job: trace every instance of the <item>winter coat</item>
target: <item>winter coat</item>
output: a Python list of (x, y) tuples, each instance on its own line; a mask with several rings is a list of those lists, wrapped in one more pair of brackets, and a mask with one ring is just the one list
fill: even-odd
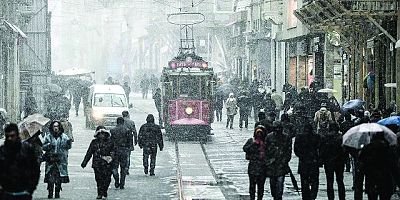
[[(253, 98), (253, 106), (257, 108), (258, 109), (261, 109), (263, 105), (263, 101), (266, 94), (264, 93), (266, 92), (261, 93), (258, 91), (253, 95), (252, 100)], [(258, 113), (259, 110), (257, 110)]]
[(158, 111), (161, 111), (161, 107), (162, 103), (161, 94), (159, 92), (155, 92), (153, 96), (153, 99), (156, 107)]
[(275, 102), (270, 98), (268, 98), (264, 100), (263, 104), (263, 108), (264, 108), (267, 115), (271, 112), (275, 112), (276, 106)]
[(389, 193), (393, 191), (393, 187), (395, 183), (399, 186), (400, 180), (399, 173), (396, 164), (394, 152), (385, 141), (373, 141), (367, 145), (361, 150), (359, 158), (360, 163), (362, 168), (365, 173), (366, 177), (366, 187), (367, 191), (373, 190), (375, 186), (386, 189)]
[(319, 169), (319, 160), (320, 140), (320, 136), (316, 134), (312, 133), (301, 133), (303, 134), (298, 134), (295, 139), (294, 145), (294, 149), (295, 155), (299, 157), (298, 173), (300, 174), (307, 173), (311, 170), (312, 171), (318, 171)]
[(133, 136), (129, 128), (128, 128), (123, 124), (119, 124), (121, 125), (118, 125), (114, 128), (110, 130), (111, 136), (111, 140), (113, 143), (116, 152), (117, 151), (123, 151), (128, 150), (133, 148)]
[(321, 136), (320, 157), (320, 161), (322, 164), (331, 166), (334, 165), (344, 165), (346, 159), (346, 155), (343, 147), (342, 146), (342, 136), (340, 133), (336, 132), (329, 132), (328, 134)]
[(354, 121), (346, 121), (348, 120), (344, 121), (340, 124), (340, 130), (343, 135), (349, 130), (353, 127), (355, 126), (355, 125)]
[(250, 112), (252, 107), (251, 102), (251, 101), (250, 97), (249, 97), (245, 95), (242, 95), (237, 98), (237, 106), (239, 107), (240, 111), (241, 112), (248, 113)]
[(132, 147), (136, 144), (137, 144), (138, 139), (137, 138), (137, 132), (136, 127), (134, 121), (130, 120), (130, 119), (125, 117), (124, 120), (124, 126), (130, 130), (134, 139), (134, 145)]
[(159, 146), (160, 150), (162, 150), (164, 146), (162, 133), (161, 130), (160, 126), (154, 123), (147, 123), (143, 125), (142, 125), (139, 131), (138, 140), (138, 144), (140, 148), (153, 147), (157, 148), (157, 144)]
[(40, 175), (40, 164), (38, 163), (38, 159), (35, 155), (34, 149), (28, 143), (22, 142), (19, 151), (15, 154), (15, 156), (6, 149), (3, 144), (0, 148), (0, 185), (4, 191), (11, 192), (21, 192), (26, 191), (32, 194), (36, 188), (39, 181)]
[[(62, 180), (62, 182), (69, 182), (68, 173), (68, 152), (70, 148), (71, 150), (71, 141), (67, 135), (63, 133), (58, 137), (54, 137), (53, 133), (47, 133), (44, 139), (43, 145), (43, 149), (45, 152), (44, 156), (46, 161), (45, 170), (46, 175), (49, 175), (51, 171), (50, 171), (52, 167), (57, 167), (60, 173), (60, 176)], [(44, 182), (47, 182), (46, 178)], [(55, 159), (56, 161), (52, 160)]]
[(249, 138), (243, 147), (243, 150), (246, 154), (246, 159), (249, 160), (248, 169), (248, 173), (249, 175), (258, 176), (265, 176), (265, 159), (261, 159), (259, 155), (260, 154), (259, 149), (260, 146), (259, 145), (255, 143), (253, 138)]
[(281, 110), (282, 110), (283, 106), (283, 100), (282, 96), (275, 92), (273, 94), (272, 92), (271, 99), (275, 102), (276, 108), (276, 109)]
[(266, 164), (266, 168), (265, 170), (267, 177), (279, 177), (284, 175), (290, 172), (290, 169), (288, 164), (291, 159), (292, 151), (292, 140), (290, 136), (284, 133), (279, 134), (275, 132), (272, 132), (267, 135), (265, 140), (266, 148), (266, 159), (265, 157)]
[(236, 98), (229, 98), (225, 101), (227, 102), (225, 103), (227, 111), (227, 115), (236, 115), (237, 113), (237, 102)]
[(82, 166), (86, 166), (90, 159), (93, 157), (92, 164), (92, 168), (103, 168), (107, 167), (111, 169), (112, 165), (111, 163), (107, 163), (104, 159), (101, 158), (104, 156), (109, 156), (113, 157), (114, 155), (114, 145), (112, 141), (108, 138), (104, 139), (104, 140), (96, 138), (96, 139), (92, 140), (82, 163)]
[(215, 98), (215, 109), (217, 110), (221, 110), (223, 109), (224, 97), (223, 92), (217, 91)]
[(324, 134), (328, 132), (329, 127), (329, 123), (333, 121), (332, 118), (331, 112), (326, 109), (328, 108), (322, 107), (321, 109), (316, 112), (314, 118), (314, 122), (315, 122), (317, 126), (317, 130), (319, 134)]

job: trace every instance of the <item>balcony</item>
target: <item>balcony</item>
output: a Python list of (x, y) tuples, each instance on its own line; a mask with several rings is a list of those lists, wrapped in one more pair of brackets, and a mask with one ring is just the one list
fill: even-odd
[(389, 12), (396, 11), (399, 9), (399, 1), (395, 0), (339, 0), (339, 3), (344, 6), (347, 10), (356, 11), (385, 11)]

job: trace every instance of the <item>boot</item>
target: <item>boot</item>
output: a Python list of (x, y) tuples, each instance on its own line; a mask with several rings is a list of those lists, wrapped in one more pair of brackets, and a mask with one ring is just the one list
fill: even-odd
[(55, 198), (58, 199), (60, 198), (60, 194), (61, 188), (60, 186), (56, 186), (55, 191)]
[(52, 199), (53, 198), (54, 186), (49, 184), (48, 185), (48, 189), (47, 187), (48, 191), (48, 199)]

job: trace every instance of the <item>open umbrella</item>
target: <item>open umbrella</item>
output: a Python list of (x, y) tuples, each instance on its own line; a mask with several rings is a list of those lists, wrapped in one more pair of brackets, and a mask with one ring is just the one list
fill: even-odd
[(376, 123), (365, 123), (360, 125), (359, 125), (352, 128), (346, 132), (343, 136), (343, 145), (349, 147), (357, 149), (362, 149), (365, 145), (369, 144), (373, 135), (379, 132), (383, 132), (385, 138), (390, 145), (396, 145), (397, 143), (397, 138), (395, 134), (389, 129), (386, 127)]
[(26, 129), (28, 132), (30, 136), (32, 136), (40, 130), (41, 130), (42, 127), (50, 121), (50, 119), (43, 116), (44, 115), (38, 114), (32, 114), (34, 115), (30, 115), (24, 119), (24, 120), (19, 123), (19, 127), (22, 129)]
[(362, 108), (365, 103), (363, 100), (357, 99), (353, 99), (355, 100), (351, 100), (347, 102), (342, 106), (342, 110), (344, 111), (348, 111), (354, 109), (358, 109)]
[(379, 124), (384, 126), (391, 125), (395, 125), (400, 126), (400, 116), (391, 116), (393, 117), (389, 117), (381, 120), (377, 122)]
[(323, 89), (318, 90), (318, 93), (336, 93), (337, 91), (333, 89), (327, 88)]

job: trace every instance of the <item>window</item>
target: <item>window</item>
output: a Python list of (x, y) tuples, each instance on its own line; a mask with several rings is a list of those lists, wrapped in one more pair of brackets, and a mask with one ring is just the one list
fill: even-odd
[(127, 105), (125, 96), (122, 94), (110, 94), (104, 93), (106, 94), (98, 93), (100, 94), (95, 94), (94, 101), (94, 106), (99, 107), (126, 107)]
[(297, 8), (297, 2), (298, 4), (297, 0), (289, 0), (288, 5), (288, 28), (293, 28), (297, 27), (297, 20), (298, 20), (294, 14), (294, 12)]

